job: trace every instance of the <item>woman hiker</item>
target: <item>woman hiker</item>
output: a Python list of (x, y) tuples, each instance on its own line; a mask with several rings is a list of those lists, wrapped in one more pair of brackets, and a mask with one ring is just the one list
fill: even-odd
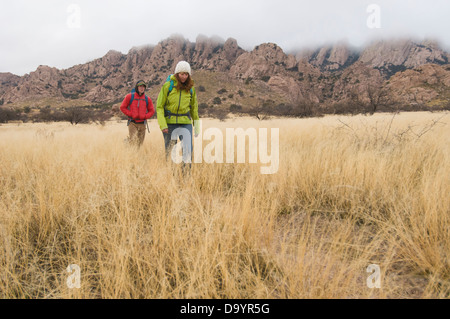
[(159, 127), (162, 131), (164, 139), (166, 155), (167, 158), (172, 155), (172, 149), (178, 139), (182, 142), (183, 163), (192, 163), (193, 144), (192, 143), (192, 122), (194, 122), (195, 136), (199, 135), (199, 124), (198, 105), (196, 91), (194, 87), (194, 82), (191, 77), (191, 68), (188, 62), (182, 61), (176, 65), (174, 74), (169, 77), (162, 87), (158, 96), (156, 109)]
[(147, 120), (151, 118), (154, 115), (155, 111), (152, 100), (144, 94), (147, 86), (145, 82), (141, 80), (136, 83), (135, 89), (125, 97), (119, 109), (128, 117), (128, 122), (129, 134), (128, 141), (139, 148), (144, 142)]

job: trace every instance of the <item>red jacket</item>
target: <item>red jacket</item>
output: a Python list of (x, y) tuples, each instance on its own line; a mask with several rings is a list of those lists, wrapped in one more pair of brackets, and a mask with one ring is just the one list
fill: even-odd
[(148, 96), (148, 108), (145, 100), (145, 95), (139, 96), (136, 92), (131, 106), (128, 108), (131, 98), (131, 94), (127, 94), (120, 107), (120, 109), (124, 114), (138, 123), (145, 122), (143, 121), (150, 119), (154, 115), (155, 111), (152, 101)]

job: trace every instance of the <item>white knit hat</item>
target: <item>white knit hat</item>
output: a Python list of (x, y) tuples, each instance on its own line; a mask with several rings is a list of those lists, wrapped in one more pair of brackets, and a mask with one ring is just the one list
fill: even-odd
[(180, 61), (176, 66), (175, 70), (175, 74), (183, 72), (189, 73), (187, 74), (191, 75), (191, 68), (188, 62), (184, 61)]

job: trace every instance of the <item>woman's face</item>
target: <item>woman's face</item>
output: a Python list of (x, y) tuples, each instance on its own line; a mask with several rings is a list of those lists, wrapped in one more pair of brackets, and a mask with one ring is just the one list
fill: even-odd
[(178, 74), (179, 80), (182, 81), (180, 82), (184, 84), (188, 78), (189, 76), (189, 74), (185, 72), (182, 72)]

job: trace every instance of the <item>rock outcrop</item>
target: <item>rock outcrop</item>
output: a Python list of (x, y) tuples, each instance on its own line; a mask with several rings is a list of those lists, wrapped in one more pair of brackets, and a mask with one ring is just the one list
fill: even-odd
[(343, 43), (339, 43), (333, 46), (327, 46), (314, 51), (310, 50), (306, 50), (301, 52), (297, 55), (297, 59), (307, 62), (319, 68), (322, 72), (331, 71), (338, 71), (343, 69), (351, 65), (356, 62), (359, 57), (358, 52), (354, 49), (350, 48), (349, 44)]
[(11, 73), (0, 73), (0, 97), (7, 91), (17, 86), (21, 78), (20, 76), (15, 75)]
[(239, 56), (245, 52), (244, 50), (239, 47), (236, 40), (231, 38), (224, 42), (222, 39), (213, 37), (214, 38), (208, 38), (204, 36), (198, 36), (196, 42), (191, 61), (192, 66), (196, 68), (214, 71), (225, 72), (229, 70)]
[(2, 99), (5, 103), (19, 102), (31, 98), (41, 98), (49, 96), (56, 97), (62, 97), (60, 86), (61, 80), (61, 71), (55, 68), (40, 65), (37, 70), (22, 77), (20, 79), (15, 86), (9, 89), (3, 94)]
[(433, 64), (426, 64), (413, 69), (398, 73), (391, 77), (386, 86), (392, 93), (393, 97), (395, 97), (396, 102), (411, 105), (423, 104), (434, 105), (446, 101), (450, 98), (450, 65), (445, 66)]
[(447, 53), (440, 49), (436, 42), (428, 41), (424, 41), (420, 44), (410, 40), (400, 40), (398, 41), (383, 41), (377, 42), (366, 48), (361, 54), (359, 60), (373, 68), (380, 69), (388, 78), (398, 72), (417, 67), (422, 65), (431, 63), (436, 64), (449, 64), (449, 56)]
[(297, 62), (294, 56), (285, 54), (282, 49), (275, 44), (271, 43), (267, 43), (258, 46), (252, 51), (241, 54), (236, 60), (230, 71), (231, 75), (240, 79), (246, 79), (250, 78), (255, 79), (264, 79), (273, 75), (279, 75), (277, 76), (285, 75), (288, 70), (296, 66)]

